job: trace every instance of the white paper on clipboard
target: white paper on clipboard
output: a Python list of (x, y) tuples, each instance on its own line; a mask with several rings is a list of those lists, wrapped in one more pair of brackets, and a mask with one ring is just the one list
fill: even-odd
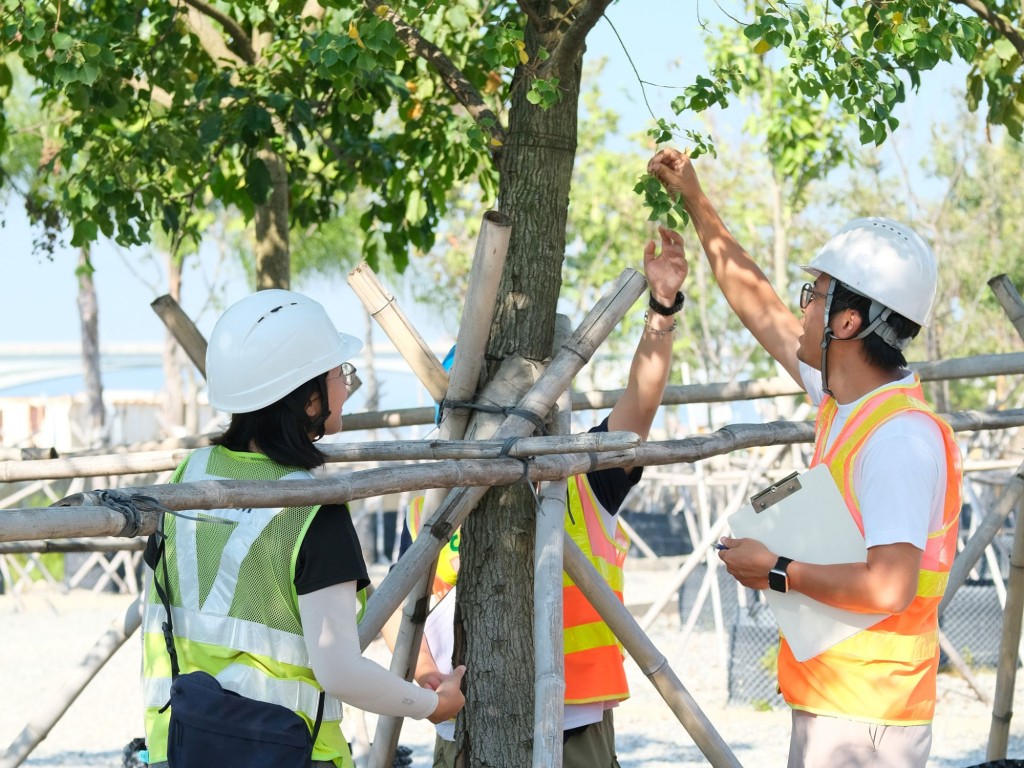
[[(867, 562), (865, 543), (827, 467), (821, 463), (803, 474), (792, 476), (751, 498), (752, 502), (731, 516), (729, 521), (734, 537), (757, 539), (775, 553), (798, 561), (817, 564)], [(858, 632), (886, 618), (887, 614), (868, 614), (852, 612), (826, 605), (798, 592), (783, 593), (765, 590), (768, 603), (797, 661), (805, 661)]]

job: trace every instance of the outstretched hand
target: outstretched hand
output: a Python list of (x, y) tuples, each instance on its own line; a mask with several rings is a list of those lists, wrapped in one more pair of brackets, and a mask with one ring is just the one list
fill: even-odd
[(650, 174), (656, 177), (670, 194), (678, 196), (685, 208), (703, 194), (698, 178), (694, 170), (689, 155), (672, 148), (660, 150), (649, 161), (647, 169)]
[(685, 254), (682, 236), (675, 231), (659, 226), (659, 231), (661, 238), (661, 252), (657, 253), (655, 240), (649, 241), (644, 250), (644, 271), (651, 293), (658, 302), (666, 306), (674, 305), (676, 294), (681, 288), (688, 274), (689, 266)]

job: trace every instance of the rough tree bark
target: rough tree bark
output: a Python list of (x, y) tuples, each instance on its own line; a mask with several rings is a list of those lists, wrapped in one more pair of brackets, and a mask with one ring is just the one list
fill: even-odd
[(86, 404), (85, 432), (82, 441), (89, 447), (96, 447), (105, 444), (105, 411), (101, 376), (98, 325), (98, 304), (90, 259), (89, 246), (80, 248), (77, 273), (78, 277), (78, 290), (77, 299), (80, 316), (84, 389)]
[[(460, 752), (457, 765), (519, 768), (530, 764), (533, 726), (533, 603), (534, 497), (523, 485), (490, 491), (463, 526), (460, 577), (456, 614), (456, 660), (468, 666), (465, 682), (466, 704), (456, 734)], [(499, 210), (513, 220), (512, 234), (488, 350), (488, 380), (503, 359), (513, 354), (541, 362), (550, 356), (563, 259), (570, 184), (577, 141), (577, 115), (583, 45), (581, 41), (563, 46), (557, 71), (542, 75), (559, 77), (560, 101), (547, 111), (526, 101), (531, 74), (521, 67), (513, 87), (507, 141), (500, 154)], [(566, 2), (534, 2), (524, 38), (531, 63), (541, 47), (552, 53), (579, 27), (567, 33), (566, 21), (580, 5)], [(589, 11), (608, 2), (585, 3)]]
[(271, 182), (270, 192), (265, 203), (255, 208), (255, 249), (257, 289), (279, 288), (287, 290), (290, 286), (289, 210), (288, 172), (284, 159), (266, 147), (258, 152), (258, 156), (265, 164), (270, 174)]

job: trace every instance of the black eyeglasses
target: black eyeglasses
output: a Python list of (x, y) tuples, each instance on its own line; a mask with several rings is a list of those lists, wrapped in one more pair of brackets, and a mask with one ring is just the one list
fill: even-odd
[(827, 294), (816, 291), (811, 283), (805, 283), (801, 288), (799, 301), (801, 309), (806, 309), (815, 297), (826, 298)]

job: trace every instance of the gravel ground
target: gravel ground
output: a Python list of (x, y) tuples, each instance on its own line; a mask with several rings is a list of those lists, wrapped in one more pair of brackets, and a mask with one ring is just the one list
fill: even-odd
[[(131, 601), (130, 597), (77, 591), (67, 595), (39, 590), (19, 597), (0, 596), (0, 745), (10, 745), (30, 720), (38, 718), (59, 697), (63, 679), (74, 671), (99, 637), (114, 623), (120, 622)], [(51, 768), (78, 768), (88, 766), (120, 767), (123, 746), (141, 733), (140, 644), (134, 636), (115, 654), (23, 765)], [(649, 634), (696, 701), (745, 766), (784, 766), (788, 745), (789, 711), (757, 711), (752, 707), (727, 704), (727, 670), (714, 632), (697, 631), (682, 645), (679, 616), (673, 611), (662, 614)], [(633, 697), (616, 711), (617, 743), (622, 768), (662, 768), (708, 764), (637, 666), (628, 664)], [(992, 708), (980, 702), (963, 680), (953, 674), (941, 674), (931, 762), (932, 768), (962, 768), (984, 762)], [(408, 721), (400, 742), (414, 749), (414, 768), (429, 768), (434, 729), (425, 721)], [(667, 570), (629, 569), (627, 576), (627, 601), (648, 587), (654, 595), (667, 578)], [(1012, 722), (1009, 757), (1024, 758), (1024, 725)], [(992, 670), (977, 670), (977, 680), (991, 697), (995, 689), (995, 676)], [(377, 640), (368, 653), (379, 660), (386, 659), (386, 648)], [(345, 732), (353, 737), (359, 715), (353, 712), (346, 719)], [(1018, 683), (1015, 709), (1024, 712), (1022, 686)], [(372, 734), (374, 717), (366, 716)]]

